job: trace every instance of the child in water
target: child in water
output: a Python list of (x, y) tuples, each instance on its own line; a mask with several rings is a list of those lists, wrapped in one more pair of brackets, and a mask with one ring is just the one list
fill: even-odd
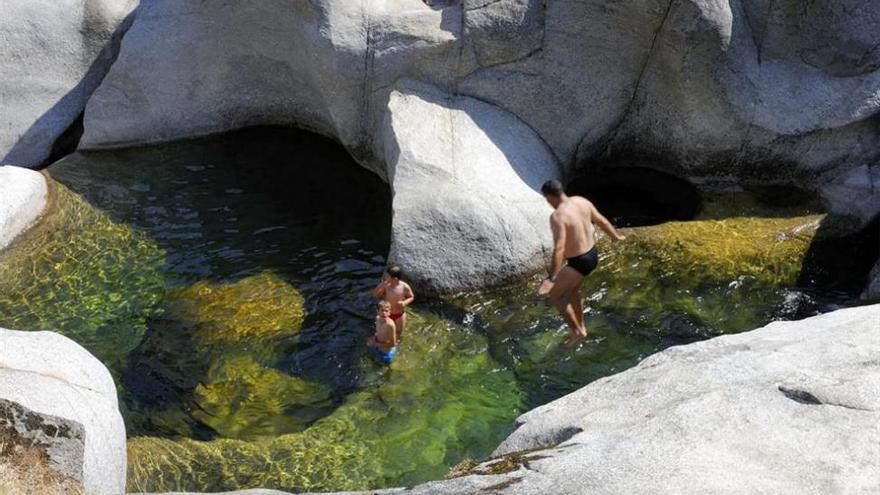
[(367, 345), (371, 347), (377, 356), (383, 364), (390, 364), (396, 355), (397, 349), (396, 345), (397, 339), (395, 323), (390, 317), (391, 311), (391, 304), (385, 300), (377, 302), (377, 313), (375, 321), (375, 333), (367, 339)]
[(403, 274), (401, 268), (395, 265), (387, 268), (383, 275), (381, 282), (372, 290), (372, 296), (384, 299), (391, 304), (391, 309), (390, 318), (394, 321), (396, 330), (396, 337), (399, 342), (405, 329), (407, 318), (406, 309), (413, 301), (415, 297), (411, 287), (405, 282), (401, 280)]

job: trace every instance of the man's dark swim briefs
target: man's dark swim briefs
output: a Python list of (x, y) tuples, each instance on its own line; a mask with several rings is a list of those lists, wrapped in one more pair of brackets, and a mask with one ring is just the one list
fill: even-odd
[(581, 255), (569, 258), (567, 258), (567, 266), (571, 267), (584, 276), (586, 276), (596, 268), (599, 260), (597, 246), (594, 245), (589, 251)]

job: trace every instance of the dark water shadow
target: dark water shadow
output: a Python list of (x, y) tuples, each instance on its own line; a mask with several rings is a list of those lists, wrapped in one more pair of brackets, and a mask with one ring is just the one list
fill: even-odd
[(836, 218), (826, 217), (821, 223), (817, 232), (806, 253), (798, 279), (799, 286), (839, 291), (857, 297), (868, 282), (870, 271), (880, 258), (880, 216), (876, 216), (867, 226), (856, 232), (840, 236)]
[[(306, 318), (294, 339), (279, 343), (282, 360), (265, 364), (291, 376), (323, 384), (333, 390), (333, 404), (323, 406), (328, 414), (359, 382), (358, 363), (364, 358), (363, 339), (372, 329), (361, 315), (371, 313), (373, 300), (368, 291), (381, 275), (390, 236), (390, 194), (387, 184), (356, 163), (337, 142), (296, 129), (261, 127), (196, 140), (132, 149), (76, 153), (49, 169), (50, 175), (115, 220), (145, 233), (166, 253), (164, 272), (169, 289), (186, 287), (193, 283), (232, 284), (258, 273), (270, 272), (296, 288), (305, 298)], [(203, 323), (164, 316), (152, 318), (142, 344), (132, 353), (122, 378), (131, 407), (160, 407), (180, 401), (206, 371), (211, 361), (185, 351), (195, 345), (185, 337), (189, 328)], [(212, 433), (191, 424), (195, 437), (209, 439)], [(160, 429), (149, 430), (138, 433), (170, 434)]]
[(567, 193), (588, 198), (615, 226), (624, 227), (647, 226), (669, 221), (683, 221), (693, 219), (701, 209), (701, 197), (695, 186), (686, 180), (653, 168), (642, 166), (619, 163), (614, 165), (586, 167), (572, 177), (566, 185)]

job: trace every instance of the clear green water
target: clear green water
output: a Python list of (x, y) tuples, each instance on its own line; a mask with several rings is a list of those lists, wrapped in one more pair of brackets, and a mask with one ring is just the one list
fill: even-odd
[(259, 128), (219, 138), (141, 149), (73, 155), (47, 169), (53, 181), (53, 207), (42, 222), (0, 255), (0, 326), (25, 330), (53, 329), (79, 341), (106, 363), (116, 378), (129, 436), (129, 491), (210, 490), (263, 487), (300, 491), (359, 489), (411, 484), (439, 477), (462, 459), (485, 457), (510, 431), (517, 414), (620, 370), (665, 347), (756, 327), (773, 320), (800, 318), (847, 302), (849, 295), (793, 287), (803, 254), (811, 242), (818, 217), (803, 211), (767, 211), (740, 197), (718, 197), (705, 213), (707, 220), (631, 230), (626, 244), (604, 247), (601, 267), (585, 282), (590, 338), (576, 348), (566, 348), (563, 322), (535, 292), (536, 280), (510, 288), (439, 301), (418, 300), (397, 361), (388, 369), (372, 362), (362, 341), (371, 331), (372, 299), (367, 294), (384, 267), (390, 226), (390, 193), (383, 183), (357, 166), (335, 144), (309, 134)]

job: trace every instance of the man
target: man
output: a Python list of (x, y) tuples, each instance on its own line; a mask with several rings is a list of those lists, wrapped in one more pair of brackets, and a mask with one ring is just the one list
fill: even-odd
[(385, 300), (377, 302), (377, 313), (375, 323), (375, 333), (367, 339), (367, 345), (372, 348), (374, 352), (383, 364), (391, 364), (397, 352), (397, 342), (395, 326), (394, 322), (390, 319), (391, 305)]
[(560, 181), (554, 179), (543, 184), (541, 191), (547, 201), (555, 210), (550, 217), (550, 224), (554, 240), (554, 248), (549, 277), (540, 285), (539, 294), (549, 294), (552, 303), (565, 320), (572, 332), (565, 343), (572, 345), (588, 336), (583, 320), (583, 303), (579, 288), (584, 278), (598, 265), (598, 253), (595, 243), (595, 225), (599, 227), (614, 241), (621, 241), (625, 239), (595, 207), (592, 203), (583, 197), (566, 195)]
[(413, 292), (409, 285), (401, 280), (402, 274), (402, 269), (398, 266), (394, 265), (386, 269), (381, 282), (372, 291), (373, 296), (381, 298), (390, 303), (391, 307), (391, 312), (390, 317), (395, 323), (397, 339), (400, 340), (407, 321), (406, 307), (413, 302), (414, 298)]

